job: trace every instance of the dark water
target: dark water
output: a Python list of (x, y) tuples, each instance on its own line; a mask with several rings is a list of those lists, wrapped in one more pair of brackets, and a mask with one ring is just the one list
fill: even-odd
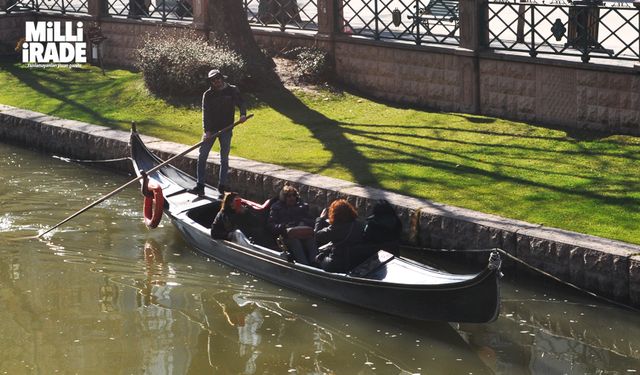
[(77, 218), (44, 240), (22, 239), (52, 225), (127, 181), (128, 177), (60, 160), (0, 143), (0, 374), (71, 374), (75, 373), (142, 374), (509, 374), (633, 374), (640, 370), (640, 319), (639, 315), (586, 298), (553, 284), (534, 286), (504, 279), (502, 313), (496, 323), (480, 325), (432, 324), (410, 322), (299, 294), (278, 287), (193, 253), (166, 218), (158, 229), (149, 232), (141, 222), (141, 197), (135, 189), (127, 190)]

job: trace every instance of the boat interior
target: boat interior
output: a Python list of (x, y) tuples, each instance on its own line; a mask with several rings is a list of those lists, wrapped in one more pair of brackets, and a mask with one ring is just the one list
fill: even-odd
[[(455, 275), (430, 266), (402, 258), (397, 257), (380, 246), (379, 251), (345, 275), (373, 280), (406, 284), (419, 284), (442, 285), (454, 282), (462, 282), (472, 279), (476, 274), (465, 274)], [(244, 215), (245, 220), (240, 224), (240, 229), (231, 234), (229, 241), (243, 247), (262, 252), (271, 256), (280, 256), (281, 252), (273, 236), (267, 226), (267, 220), (269, 204), (262, 205), (262, 209), (256, 209), (255, 203), (248, 201), (253, 204), (247, 204), (248, 215)], [(187, 216), (197, 223), (205, 228), (210, 228), (216, 215), (220, 208), (222, 202), (212, 199), (210, 202), (193, 208), (187, 212)], [(299, 264), (300, 267), (318, 269), (314, 267)]]
[[(344, 276), (354, 277), (400, 284), (431, 285), (449, 285), (453, 283), (470, 281), (476, 277), (478, 273), (453, 274), (432, 266), (394, 255), (395, 251), (383, 244), (373, 245), (378, 247), (378, 251)], [(191, 176), (172, 166), (168, 165), (155, 173), (153, 177), (162, 185), (167, 200), (166, 204), (180, 208), (175, 214), (182, 212), (208, 232), (221, 206), (221, 201), (208, 197), (196, 198), (186, 190), (196, 183)], [(239, 223), (240, 230), (234, 232), (229, 240), (233, 244), (276, 257), (281, 257), (281, 251), (276, 240), (268, 228), (267, 223), (269, 208), (276, 198), (273, 198), (261, 205), (248, 200), (243, 200), (248, 209), (248, 215), (243, 215), (243, 222)], [(150, 169), (159, 162), (158, 158), (149, 153), (141, 142), (133, 142), (134, 154), (146, 156), (137, 161), (139, 169)], [(312, 269), (316, 272), (326, 272), (315, 267), (297, 263), (298, 267)], [(207, 186), (207, 196), (213, 196), (217, 194), (217, 190)]]

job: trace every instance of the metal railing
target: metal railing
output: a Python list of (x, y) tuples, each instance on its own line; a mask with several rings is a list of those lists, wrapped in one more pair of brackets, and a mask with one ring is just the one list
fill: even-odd
[(163, 21), (172, 20), (178, 20), (191, 21), (193, 18), (192, 0), (108, 0), (107, 5), (107, 13), (111, 16), (118, 16), (136, 19), (159, 19)]
[(287, 29), (318, 30), (318, 8), (316, 0), (244, 0), (244, 5), (249, 23), (252, 25), (277, 28), (284, 32)]
[(42, 11), (46, 11), (64, 14), (68, 13), (87, 14), (88, 12), (88, 0), (20, 0), (14, 1), (10, 0), (6, 3), (6, 7), (5, 11), (8, 13), (14, 12), (35, 11), (37, 12)]
[(429, 1), (417, 0), (413, 1), (401, 0), (344, 0), (338, 11), (339, 31), (345, 34), (357, 35), (371, 37), (377, 40), (397, 40), (411, 42), (416, 44), (431, 43), (458, 45), (460, 41), (459, 21), (457, 0), (433, 0)]
[(559, 55), (580, 57), (583, 62), (587, 62), (592, 58), (627, 60), (640, 60), (640, 10), (633, 6), (633, 3), (624, 1), (616, 2), (581, 1), (567, 2), (563, 0), (555, 0), (550, 3), (530, 1), (490, 1), (488, 3), (488, 35), (487, 46), (494, 50), (503, 50), (529, 53), (533, 58), (539, 55)]

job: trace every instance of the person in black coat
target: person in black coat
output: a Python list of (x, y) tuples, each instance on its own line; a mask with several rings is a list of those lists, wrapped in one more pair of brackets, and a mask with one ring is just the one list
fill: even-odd
[(230, 233), (238, 229), (242, 220), (241, 216), (244, 214), (245, 208), (242, 206), (241, 199), (237, 193), (233, 192), (227, 192), (224, 196), (221, 207), (213, 222), (211, 229), (211, 237), (215, 239), (228, 239)]
[(316, 259), (322, 269), (331, 272), (347, 272), (359, 264), (362, 260), (367, 258), (369, 254), (362, 254), (363, 232), (364, 225), (357, 218), (357, 212), (353, 206), (343, 199), (333, 201), (328, 210), (324, 210), (321, 215), (316, 221), (314, 230), (317, 243), (321, 250)]
[(309, 206), (300, 199), (298, 191), (292, 186), (286, 184), (279, 194), (279, 200), (272, 205), (267, 223), (274, 236), (283, 236), (288, 249), (293, 255), (295, 260), (306, 265), (312, 265), (317, 254), (317, 249), (313, 235), (313, 225), (314, 221), (309, 212)]

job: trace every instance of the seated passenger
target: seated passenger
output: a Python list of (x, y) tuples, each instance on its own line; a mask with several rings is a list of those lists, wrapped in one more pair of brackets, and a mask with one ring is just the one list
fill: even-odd
[(331, 272), (347, 272), (360, 263), (362, 256), (352, 253), (363, 241), (363, 224), (357, 220), (357, 212), (353, 206), (343, 199), (339, 199), (331, 203), (328, 211), (325, 209), (316, 221), (315, 228), (315, 233), (317, 245), (320, 246), (320, 252), (316, 259), (322, 269)]
[(221, 207), (213, 222), (211, 229), (211, 237), (215, 239), (228, 239), (228, 235), (239, 227), (239, 223), (241, 222), (241, 216), (245, 211), (238, 193), (232, 192), (227, 192), (224, 196)]
[(279, 200), (273, 204), (270, 210), (268, 221), (268, 225), (275, 237), (282, 236), (288, 249), (292, 254), (295, 260), (300, 263), (308, 265), (312, 265), (315, 259), (317, 253), (317, 249), (313, 235), (312, 225), (314, 220), (309, 213), (309, 205), (300, 200), (298, 192), (293, 186), (285, 185), (279, 195)]
[(399, 244), (402, 233), (402, 223), (398, 217), (392, 205), (387, 200), (380, 200), (374, 205), (372, 215), (366, 218), (364, 232), (364, 241), (368, 243), (377, 244), (384, 244), (388, 245), (395, 244)]

